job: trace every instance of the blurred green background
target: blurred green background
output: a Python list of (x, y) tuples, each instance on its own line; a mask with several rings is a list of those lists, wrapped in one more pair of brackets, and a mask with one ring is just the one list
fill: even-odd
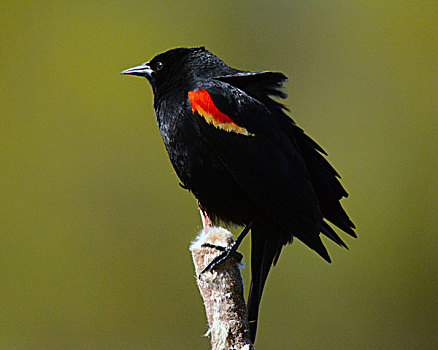
[[(204, 45), (234, 67), (251, 70), (279, 70), (289, 75), (287, 102), (296, 121), (329, 152), (329, 159), (341, 173), (350, 198), (342, 202), (358, 227), (359, 240), (345, 238), (350, 250), (343, 250), (326, 241), (334, 263), (329, 265), (298, 242), (283, 250), (279, 263), (271, 274), (262, 303), (257, 349), (438, 349), (437, 140), (437, 67), (438, 3), (434, 1), (336, 1), (252, 2), (100, 1), (3, 1), (0, 5), (1, 78), (0, 111), (0, 194), (0, 349), (209, 349), (209, 340), (201, 336), (208, 329), (187, 245), (201, 227), (196, 203), (190, 194), (180, 189), (155, 124), (151, 90), (146, 81), (117, 74), (172, 47)], [(245, 241), (241, 251), (249, 257), (249, 240)], [(249, 283), (249, 269), (244, 270), (245, 285)]]

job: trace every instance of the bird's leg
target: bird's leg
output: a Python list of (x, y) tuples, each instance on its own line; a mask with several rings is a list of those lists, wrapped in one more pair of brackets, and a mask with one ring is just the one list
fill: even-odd
[(198, 204), (201, 218), (203, 226), (203, 230), (206, 232), (212, 227), (214, 226), (212, 221), (208, 214), (201, 205), (198, 200)]
[(222, 252), (217, 256), (203, 269), (199, 275), (199, 277), (205, 272), (209, 270), (213, 270), (232, 256), (237, 254), (239, 261), (241, 260), (242, 256), (237, 250), (239, 246), (251, 228), (254, 221), (251, 221), (244, 229), (240, 234), (235, 241), (232, 242), (229, 246), (225, 247), (219, 247), (209, 243), (205, 243), (201, 246), (216, 248)]

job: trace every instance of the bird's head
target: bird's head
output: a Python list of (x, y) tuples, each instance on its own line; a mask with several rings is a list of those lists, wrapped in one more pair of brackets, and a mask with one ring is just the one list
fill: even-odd
[(140, 65), (122, 71), (121, 74), (135, 75), (147, 78), (153, 89), (154, 95), (172, 92), (173, 89), (191, 89), (196, 82), (206, 79), (221, 75), (225, 75), (237, 71), (228, 66), (216, 56), (203, 47), (196, 47), (194, 48), (178, 48), (167, 51), (156, 56), (151, 60)]

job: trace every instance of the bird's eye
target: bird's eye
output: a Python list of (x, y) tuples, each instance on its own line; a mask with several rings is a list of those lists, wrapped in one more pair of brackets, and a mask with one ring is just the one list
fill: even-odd
[(162, 62), (157, 62), (156, 66), (156, 70), (158, 71), (162, 69), (164, 65)]

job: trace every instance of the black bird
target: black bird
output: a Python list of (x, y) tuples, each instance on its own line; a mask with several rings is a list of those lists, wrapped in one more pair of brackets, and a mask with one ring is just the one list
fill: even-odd
[(349, 196), (338, 180), (339, 175), (323, 156), (327, 154), (319, 145), (303, 132), (285, 112), (288, 108), (271, 97), (286, 98), (282, 85), (287, 79), (283, 73), (264, 71), (243, 71), (232, 68), (203, 47), (190, 48), (177, 48), (158, 55), (150, 61), (120, 73), (146, 77), (151, 84), (154, 96), (154, 107), (159, 128), (172, 164), (184, 187), (191, 191), (198, 200), (200, 206), (214, 222), (220, 221), (245, 226), (235, 245), (210, 264), (208, 268), (213, 268), (235, 250), (247, 232), (251, 229), (251, 267), (252, 279), (248, 303), (251, 338), (255, 340), (259, 305), (264, 285), (271, 266), (277, 262), (282, 247), (296, 237), (330, 263), (330, 258), (320, 238), (320, 232), (342, 247), (346, 246), (327, 221), (354, 237), (353, 224), (339, 202), (341, 198)]

